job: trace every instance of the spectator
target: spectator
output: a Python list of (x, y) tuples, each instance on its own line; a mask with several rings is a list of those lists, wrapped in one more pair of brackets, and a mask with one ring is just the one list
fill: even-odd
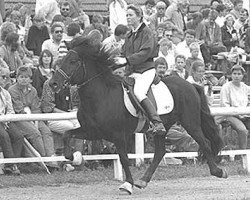
[(70, 17), (70, 6), (69, 2), (65, 1), (61, 3), (60, 8), (60, 12), (62, 16), (66, 18), (66, 17)]
[[(17, 83), (11, 86), (8, 91), (10, 92), (12, 98), (13, 106), (15, 113), (20, 114), (41, 113), (40, 106), (40, 102), (35, 88), (30, 85), (32, 74), (32, 70), (28, 67), (19, 67), (17, 73)], [(42, 121), (38, 121), (38, 128), (34, 123), (30, 121), (18, 121), (18, 125), (20, 129), (36, 135), (35, 140), (37, 140), (37, 145), (39, 142), (39, 146), (35, 145), (34, 146), (39, 153), (43, 156), (52, 156), (55, 154), (54, 149), (54, 145), (53, 136), (48, 126)]]
[(1, 36), (0, 46), (2, 46), (4, 43), (6, 37), (8, 33), (15, 32), (16, 32), (16, 27), (14, 23), (10, 22), (4, 22), (0, 28), (1, 28), (0, 36)]
[(186, 69), (188, 72), (190, 76), (191, 72), (191, 67), (193, 63), (193, 62), (198, 61), (199, 61), (203, 62), (204, 61), (199, 58), (198, 57), (200, 50), (199, 44), (195, 42), (193, 43), (191, 43), (189, 47), (190, 49), (191, 57), (188, 57), (186, 61)]
[(123, 48), (123, 53), (124, 57), (116, 57), (116, 64), (124, 64), (128, 63), (128, 70), (135, 79), (135, 83), (134, 90), (135, 95), (145, 110), (150, 120), (155, 126), (153, 132), (160, 135), (166, 133), (165, 127), (164, 127), (160, 118), (156, 112), (155, 108), (151, 102), (146, 95), (149, 88), (152, 83), (155, 76), (155, 71), (153, 59), (154, 57), (158, 56), (157, 41), (151, 29), (147, 27), (143, 21), (143, 15), (142, 10), (138, 7), (133, 5), (129, 5), (127, 12), (127, 17), (128, 25), (135, 31), (131, 31), (126, 38)]
[[(15, 123), (16, 122), (1, 122), (0, 125), (0, 145), (2, 148), (3, 154), (5, 158), (14, 158), (21, 157), (21, 155), (23, 147), (23, 137)], [(5, 68), (0, 68), (0, 97), (1, 95), (0, 102), (0, 115), (4, 115), (13, 114), (15, 113), (12, 106), (11, 97), (8, 91), (4, 89), (6, 84), (7, 77), (8, 77), (10, 73), (9, 69)], [(16, 164), (5, 164), (4, 172), (7, 174), (20, 175), (20, 172)]]
[(122, 68), (119, 68), (113, 71), (113, 74), (118, 76), (122, 78), (124, 78), (126, 73), (125, 67), (120, 67)]
[[(196, 41), (195, 38), (196, 32), (194, 30), (190, 29), (188, 29), (187, 31), (186, 29), (184, 36), (184, 40), (178, 44), (177, 43), (176, 49), (176, 53), (179, 54), (184, 55), (187, 57), (185, 58), (191, 57), (190, 46), (190, 44)], [(199, 49), (198, 59), (199, 58), (203, 60), (202, 54), (201, 53)]]
[(90, 25), (90, 20), (88, 15), (84, 12), (85, 8), (84, 6), (86, 5), (83, 3), (83, 0), (80, 4), (80, 12), (78, 17), (73, 19), (75, 20), (74, 21), (79, 23), (79, 24), (83, 30), (88, 26)]
[[(2, 19), (2, 23), (5, 18), (5, 5), (4, 0), (0, 0), (0, 18)], [(0, 21), (0, 25), (1, 27), (1, 23)]]
[(163, 1), (159, 1), (158, 3), (157, 1), (156, 8), (156, 13), (151, 15), (151, 17), (149, 19), (150, 23), (149, 26), (153, 31), (157, 31), (156, 30), (159, 24), (163, 23), (163, 22), (167, 21), (167, 18), (165, 17), (166, 5)]
[[(232, 70), (232, 74), (231, 76), (232, 80), (228, 82), (223, 85), (220, 92), (221, 102), (221, 106), (224, 107), (244, 107), (248, 106), (248, 95), (250, 90), (249, 86), (243, 83), (242, 81), (245, 71), (243, 67), (239, 65), (236, 65), (232, 67), (231, 72)], [(246, 149), (247, 147), (247, 142), (248, 130), (250, 127), (248, 126), (249, 122), (249, 120), (248, 116), (244, 115), (238, 115), (234, 116), (226, 116), (221, 119), (225, 119), (231, 124), (232, 128), (236, 130), (238, 134), (239, 148), (240, 149)]]
[(232, 13), (232, 15), (235, 19), (235, 20), (239, 18), (240, 18), (240, 11), (242, 10), (243, 6), (243, 0), (235, 0), (233, 3), (234, 7), (233, 8), (230, 12), (231, 15)]
[(34, 71), (32, 79), (32, 84), (35, 89), (36, 89), (38, 97), (41, 99), (42, 95), (43, 87), (44, 82), (48, 79), (51, 78), (53, 69), (53, 56), (51, 52), (48, 50), (46, 49), (42, 51), (39, 58), (39, 65)]
[(30, 28), (28, 32), (28, 34), (26, 46), (28, 50), (33, 51), (33, 53), (35, 56), (39, 56), (41, 52), (43, 42), (48, 39), (50, 39), (50, 38), (47, 26), (44, 25), (44, 18), (40, 16), (36, 15), (35, 15), (33, 19), (33, 24)]
[(103, 46), (104, 49), (114, 55), (119, 55), (121, 54), (121, 50), (125, 40), (127, 34), (129, 30), (129, 28), (127, 26), (120, 24), (115, 28), (114, 34), (113, 34), (107, 38), (102, 42)]
[(239, 46), (244, 49), (244, 43), (246, 35), (246, 30), (248, 26), (248, 21), (249, 15), (247, 10), (246, 9), (242, 9), (240, 13), (240, 18), (236, 20), (235, 19), (234, 27), (237, 32), (239, 39)]
[(218, 54), (220, 52), (226, 52), (227, 50), (225, 46), (222, 43), (221, 29), (218, 24), (215, 23), (215, 19), (217, 18), (218, 14), (218, 12), (214, 10), (210, 10), (208, 20), (201, 24), (201, 30), (200, 28), (198, 32), (196, 32), (196, 38), (204, 42), (201, 46), (201, 49), (202, 55), (207, 66), (209, 69), (211, 66), (211, 56), (214, 55)]
[(103, 25), (103, 17), (99, 14), (95, 14), (94, 16), (93, 14), (92, 21), (91, 25), (87, 26), (84, 31), (83, 34), (84, 35), (88, 35), (91, 31), (96, 29), (96, 30), (100, 31), (101, 35), (102, 33), (103, 39), (103, 40), (107, 38), (109, 35), (109, 31), (107, 26)]
[[(127, 25), (126, 13), (127, 5), (126, 1), (124, 0), (110, 0), (108, 1), (109, 9), (109, 18), (111, 31), (114, 32), (116, 26), (120, 24)], [(106, 38), (105, 36), (104, 40)]]
[(80, 32), (81, 30), (80, 25), (77, 23), (74, 22), (70, 23), (67, 27), (67, 37), (61, 40), (58, 50), (59, 54), (59, 59), (61, 59), (67, 54), (68, 50), (68, 44), (75, 38), (81, 36)]
[(177, 55), (175, 58), (175, 68), (170, 72), (170, 76), (171, 75), (177, 76), (186, 80), (188, 76), (189, 75), (187, 70), (185, 69), (186, 67), (186, 59), (184, 55)]
[(228, 52), (230, 52), (232, 48), (232, 47), (239, 46), (239, 39), (237, 33), (237, 32), (234, 28), (234, 19), (232, 15), (227, 15), (225, 18), (225, 22), (223, 27), (221, 28), (222, 38), (222, 42), (225, 47), (226, 47)]
[(216, 11), (218, 12), (218, 15), (215, 21), (221, 28), (224, 24), (226, 13), (226, 6), (224, 4), (220, 4), (216, 7)]
[(165, 31), (165, 37), (167, 34), (167, 39), (166, 37), (160, 40), (159, 43), (160, 47), (158, 56), (161, 57), (163, 57), (166, 61), (168, 65), (168, 67), (171, 71), (174, 67), (175, 63), (176, 50), (176, 46), (172, 43), (172, 41), (168, 39), (172, 34), (172, 31), (170, 30), (166, 33)]
[(55, 15), (60, 14), (60, 9), (58, 5), (57, 0), (36, 0), (35, 13), (36, 15), (40, 15), (45, 19), (45, 23), (48, 25), (50, 25)]
[(152, 15), (156, 12), (155, 9), (155, 5), (156, 5), (154, 0), (146, 0), (144, 4), (141, 8), (143, 12), (143, 15), (145, 24), (147, 24), (147, 26), (150, 22), (149, 20), (151, 15)]
[(51, 26), (51, 38), (44, 41), (42, 45), (42, 50), (48, 49), (52, 54), (53, 56), (53, 60), (56, 61), (59, 56), (59, 52), (58, 50), (60, 43), (62, 39), (63, 33), (63, 25), (57, 22)]
[(187, 29), (189, 29), (196, 30), (196, 29), (198, 25), (202, 20), (203, 18), (202, 13), (198, 12), (196, 12), (191, 15), (192, 17), (192, 18), (189, 22), (188, 21), (186, 25)]
[(168, 65), (165, 59), (166, 58), (160, 57), (158, 57), (155, 61), (155, 65), (156, 73), (160, 78), (164, 78), (166, 75), (168, 69)]
[(216, 10), (219, 4), (220, 6), (222, 4), (221, 0), (211, 0), (210, 4), (210, 8), (213, 9), (215, 9)]
[(16, 33), (13, 32), (8, 34), (7, 35), (5, 39), (4, 43), (5, 44), (0, 47), (0, 57), (6, 62), (9, 67), (9, 70), (14, 73), (15, 73), (17, 69), (21, 66), (22, 66), (22, 62), (17, 50), (18, 50), (19, 44), (19, 35)]
[(246, 30), (245, 35), (244, 45), (246, 53), (250, 54), (250, 19), (248, 19), (248, 26)]

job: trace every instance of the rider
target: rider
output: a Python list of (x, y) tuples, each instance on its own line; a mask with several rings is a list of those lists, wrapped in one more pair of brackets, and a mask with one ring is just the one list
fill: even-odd
[(131, 32), (129, 32), (125, 40), (125, 42), (122, 48), (122, 55), (125, 57), (116, 57), (114, 62), (118, 65), (128, 64), (127, 70), (132, 74), (129, 76), (135, 79), (134, 91), (135, 95), (139, 101), (146, 112), (150, 121), (154, 124), (153, 132), (159, 135), (162, 135), (166, 133), (165, 128), (155, 108), (147, 96), (147, 93), (154, 79), (156, 72), (154, 64), (153, 58), (158, 56), (158, 48), (157, 41), (153, 33), (143, 22), (143, 17), (142, 10), (138, 7), (130, 4), (127, 8), (127, 20), (128, 24), (131, 28)]

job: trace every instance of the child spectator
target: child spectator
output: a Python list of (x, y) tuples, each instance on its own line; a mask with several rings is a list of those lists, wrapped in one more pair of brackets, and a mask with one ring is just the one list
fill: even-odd
[(51, 52), (48, 50), (46, 49), (42, 51), (40, 56), (39, 59), (39, 65), (34, 71), (32, 78), (32, 84), (35, 89), (36, 89), (38, 97), (41, 98), (42, 94), (43, 86), (44, 82), (52, 76), (52, 74), (53, 68), (52, 70), (53, 62), (53, 56)]
[(186, 61), (186, 69), (190, 76), (191, 72), (191, 67), (192, 63), (196, 61), (201, 61), (201, 62), (203, 61), (199, 58), (198, 57), (200, 50), (199, 44), (195, 42), (193, 43), (191, 43), (189, 47), (190, 49), (191, 57), (188, 57)]
[[(23, 137), (15, 122), (0, 122), (0, 145), (2, 148), (3, 154), (5, 158), (12, 158), (21, 157), (21, 155), (23, 147)], [(0, 97), (1, 95), (0, 102), (0, 115), (4, 115), (13, 114), (15, 113), (12, 106), (11, 97), (8, 91), (4, 89), (7, 80), (10, 73), (9, 69), (7, 68), (0, 68)], [(16, 164), (5, 164), (4, 172), (7, 174), (20, 175), (20, 172)]]
[[(18, 69), (17, 74), (17, 82), (8, 89), (11, 95), (14, 109), (17, 114), (22, 113), (20, 114), (37, 113), (41, 113), (40, 106), (40, 102), (37, 93), (36, 89), (30, 84), (32, 75), (31, 68), (23, 66)], [(21, 130), (30, 134), (28, 139), (33, 139), (33, 144), (36, 149), (42, 156), (51, 156), (55, 154), (54, 149), (53, 135), (47, 125), (42, 121), (38, 121), (38, 128), (32, 121), (18, 121), (18, 125)]]

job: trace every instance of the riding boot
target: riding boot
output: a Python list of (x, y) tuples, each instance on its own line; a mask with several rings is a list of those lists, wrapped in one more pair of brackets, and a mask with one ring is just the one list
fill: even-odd
[(146, 112), (147, 116), (149, 119), (154, 125), (153, 129), (153, 133), (157, 134), (158, 135), (164, 135), (166, 132), (166, 130), (162, 122), (162, 121), (157, 113), (156, 109), (155, 108), (151, 102), (147, 97), (146, 99), (144, 99), (141, 103), (142, 106)]

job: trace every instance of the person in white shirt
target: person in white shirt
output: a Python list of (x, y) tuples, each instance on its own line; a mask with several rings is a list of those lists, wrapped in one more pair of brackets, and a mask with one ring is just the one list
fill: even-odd
[[(232, 74), (231, 76), (233, 80), (226, 83), (222, 86), (220, 93), (221, 103), (222, 108), (223, 107), (247, 107), (248, 105), (248, 95), (250, 91), (250, 86), (249, 86), (242, 82), (243, 77), (245, 73), (245, 71), (243, 67), (239, 65), (236, 65), (231, 68)], [(248, 115), (237, 115), (235, 116), (225, 116), (225, 119), (230, 122), (231, 126), (236, 130), (238, 134), (239, 148), (241, 149), (245, 149), (247, 148), (247, 144), (248, 130), (249, 129), (248, 125), (250, 121), (248, 120), (250, 119)]]
[[(189, 46), (191, 43), (195, 42), (195, 36), (196, 32), (194, 30), (190, 29), (189, 29), (185, 31), (185, 35), (184, 35), (185, 37), (183, 41), (178, 44), (177, 43), (176, 49), (176, 53), (178, 54), (185, 55), (186, 58), (191, 57), (191, 54)], [(201, 52), (200, 50), (199, 52), (198, 59), (199, 57), (202, 61), (203, 59)]]
[(56, 22), (52, 25), (51, 30), (51, 38), (44, 41), (42, 45), (42, 51), (46, 49), (48, 49), (53, 55), (53, 59), (56, 61), (59, 56), (59, 51), (58, 51), (60, 43), (62, 39), (63, 33), (63, 26), (59, 23)]

